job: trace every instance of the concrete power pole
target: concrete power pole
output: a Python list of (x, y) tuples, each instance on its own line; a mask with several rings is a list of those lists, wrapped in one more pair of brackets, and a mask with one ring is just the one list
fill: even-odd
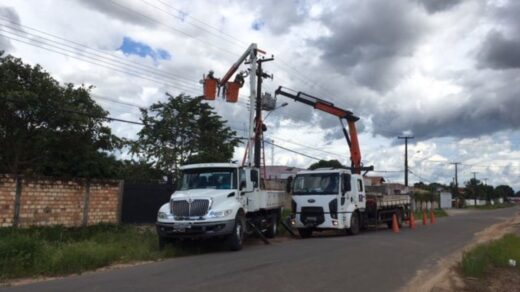
[(414, 137), (412, 136), (399, 136), (398, 139), (404, 139), (405, 141), (405, 145), (404, 164), (405, 168), (404, 173), (404, 183), (407, 188), (408, 184), (408, 147), (407, 147), (409, 138), (410, 139), (414, 139)]
[(274, 158), (275, 152), (273, 151), (275, 151), (274, 147), (275, 149), (274, 143), (274, 139), (271, 139), (271, 165), (274, 165)]
[(449, 164), (453, 164), (455, 167), (455, 183), (456, 191), (458, 194), (458, 165), (462, 163), (459, 162), (454, 162)]

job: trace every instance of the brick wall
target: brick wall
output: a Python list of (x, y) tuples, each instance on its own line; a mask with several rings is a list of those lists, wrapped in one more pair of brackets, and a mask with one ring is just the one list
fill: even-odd
[(15, 198), (16, 183), (14, 179), (10, 177), (6, 176), (0, 176), (0, 227), (4, 227), (11, 226), (13, 223), (14, 214)]
[(86, 222), (90, 225), (100, 223), (119, 223), (121, 185), (119, 181), (109, 180), (93, 180), (89, 181), (82, 179), (63, 180), (54, 178), (21, 178), (21, 190), (19, 198), (19, 213), (16, 212), (16, 182), (13, 177), (5, 175), (0, 177), (0, 227), (12, 226), (17, 222), (19, 226), (35, 226), (50, 225), (81, 226)]

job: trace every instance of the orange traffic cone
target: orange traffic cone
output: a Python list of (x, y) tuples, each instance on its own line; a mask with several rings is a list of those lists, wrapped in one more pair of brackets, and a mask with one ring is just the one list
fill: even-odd
[(409, 223), (410, 229), (415, 229), (416, 227), (415, 219), (414, 216), (414, 212), (410, 212)]
[(394, 233), (398, 233), (400, 232), (399, 227), (397, 221), (397, 219), (396, 214), (393, 214), (392, 219), (392, 230)]
[(427, 225), (427, 216), (426, 211), (423, 210), (423, 216), (422, 221), (423, 225)]
[(433, 210), (431, 210), (430, 213), (430, 222), (431, 224), (435, 224), (436, 222), (435, 215)]

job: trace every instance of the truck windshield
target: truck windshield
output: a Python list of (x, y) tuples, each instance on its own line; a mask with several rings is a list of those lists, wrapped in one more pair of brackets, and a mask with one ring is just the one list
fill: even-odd
[(339, 190), (339, 173), (316, 173), (314, 174), (305, 174), (297, 175), (294, 181), (293, 195), (312, 195), (319, 194), (317, 195), (334, 194), (338, 194)]
[(180, 190), (199, 189), (237, 189), (237, 173), (236, 169), (232, 168), (199, 168), (197, 169), (187, 169), (183, 171), (182, 179), (181, 183)]

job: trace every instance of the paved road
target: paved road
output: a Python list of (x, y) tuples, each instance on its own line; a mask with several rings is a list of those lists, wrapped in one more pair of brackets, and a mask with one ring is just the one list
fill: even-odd
[(431, 267), (442, 257), (462, 247), (471, 240), (474, 234), (488, 226), (506, 219), (519, 210), (517, 207), (492, 211), (485, 211), (438, 219), (436, 225), (420, 226), (414, 231), (403, 229), (398, 235), (386, 230), (367, 232), (355, 237), (343, 236), (332, 236), (299, 240), (292, 240), (267, 246), (261, 245), (248, 246), (240, 252), (217, 252), (209, 254), (174, 259), (106, 272), (98, 272), (56, 280), (4, 289), (8, 291), (205, 291), (337, 291), (343, 290), (358, 291), (394, 291), (405, 285), (415, 274), (417, 270)]

